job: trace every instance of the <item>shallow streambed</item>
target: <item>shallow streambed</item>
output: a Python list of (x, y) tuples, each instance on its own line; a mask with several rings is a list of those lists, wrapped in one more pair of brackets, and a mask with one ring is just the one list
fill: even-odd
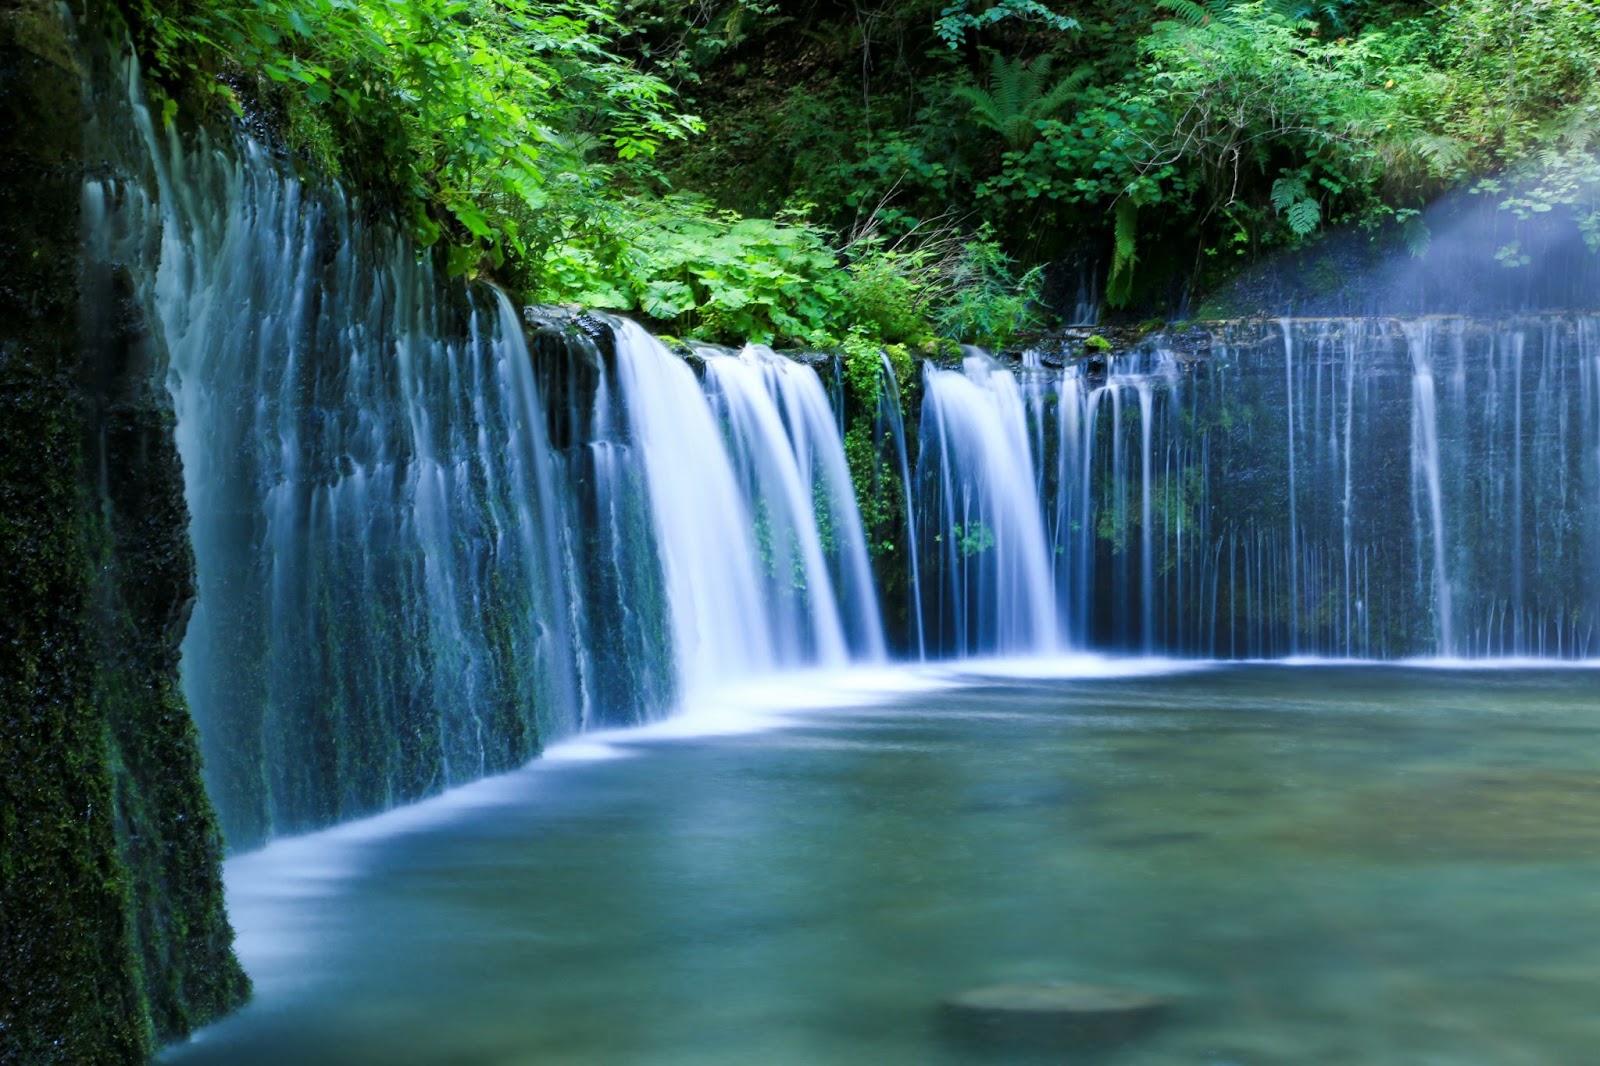
[[(1245, 664), (1130, 678), (954, 678), (862, 705), (821, 709), (762, 733), (612, 743), (625, 758), (558, 758), (419, 808), (234, 860), (228, 874), (243, 955), (259, 985), (255, 1005), (167, 1055), (174, 1064), (426, 1066), (854, 1064), (1066, 1061), (1128, 1066), (1295, 1064), (1573, 1064), (1592, 1060), (1600, 1032), (1600, 671)], [(1171, 996), (1176, 1006), (1162, 1027), (1117, 1048), (1072, 1055), (951, 1044), (934, 1008), (942, 996), (976, 985), (1033, 980), (1081, 981)]]

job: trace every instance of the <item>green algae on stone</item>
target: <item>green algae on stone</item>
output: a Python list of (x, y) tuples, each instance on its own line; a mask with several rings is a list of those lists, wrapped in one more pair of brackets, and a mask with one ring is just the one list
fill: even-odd
[(1600, 771), (1555, 768), (1486, 768), (1415, 773), (1354, 792), (1339, 810), (1279, 830), (1274, 834), (1284, 843), (1321, 854), (1352, 855), (1385, 862), (1423, 862), (1485, 860), (1538, 862), (1591, 859), (1600, 852)]

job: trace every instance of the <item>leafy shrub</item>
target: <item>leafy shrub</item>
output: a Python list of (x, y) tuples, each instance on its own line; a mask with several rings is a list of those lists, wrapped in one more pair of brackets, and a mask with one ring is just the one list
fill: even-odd
[[(698, 129), (697, 119), (679, 113), (670, 87), (609, 51), (609, 39), (620, 32), (611, 3), (552, 0), (154, 0), (140, 0), (133, 17), (153, 73), (167, 84), (211, 91), (236, 112), (242, 107), (233, 85), (254, 85), (255, 96), (286, 111), (289, 131), (322, 164), (393, 200), (417, 241), (426, 246), (445, 239), (456, 271), (524, 252), (542, 239), (538, 220), (552, 198), (551, 182), (571, 174), (586, 175), (588, 190), (606, 184), (612, 167), (648, 160), (662, 143)], [(168, 97), (163, 112), (170, 121), (178, 106)], [(613, 162), (595, 160), (602, 149)]]
[(1013, 263), (989, 231), (976, 238), (965, 242), (952, 266), (945, 296), (935, 314), (938, 332), (945, 337), (1004, 347), (1019, 333), (1043, 325), (1040, 290), (1044, 268), (1038, 265), (1017, 277)]
[(553, 299), (625, 311), (638, 311), (682, 334), (768, 343), (791, 340), (822, 345), (830, 339), (829, 326), (839, 320), (844, 303), (840, 290), (842, 265), (823, 232), (797, 219), (750, 219), (717, 209), (701, 198), (679, 195), (662, 198), (633, 197), (618, 201), (606, 212), (600, 225), (575, 226), (527, 267), (522, 286)]
[(1008, 19), (1037, 22), (1058, 31), (1070, 31), (1080, 27), (1076, 19), (1056, 13), (1037, 0), (997, 0), (979, 11), (973, 12), (971, 0), (951, 0), (934, 24), (935, 33), (951, 49), (961, 46), (969, 33)]

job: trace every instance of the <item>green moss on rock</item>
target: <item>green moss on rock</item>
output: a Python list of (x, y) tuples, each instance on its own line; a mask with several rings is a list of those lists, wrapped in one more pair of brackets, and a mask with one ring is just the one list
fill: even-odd
[(80, 261), (85, 85), (75, 39), (49, 6), (0, 0), (0, 605), (0, 864), (0, 1057), (9, 1064), (140, 1063), (160, 1041), (181, 1035), (243, 1001), (249, 985), (232, 952), (220, 881), (220, 840), (201, 783), (195, 733), (177, 686), (177, 647), (193, 594), (193, 566), (170, 408), (155, 383), (160, 353), (109, 272), (86, 270)]

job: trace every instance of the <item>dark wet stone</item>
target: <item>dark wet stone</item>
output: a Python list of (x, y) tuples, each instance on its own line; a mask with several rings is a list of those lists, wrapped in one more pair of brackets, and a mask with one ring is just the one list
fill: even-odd
[(1166, 831), (1127, 835), (1109, 838), (1104, 841), (1107, 846), (1121, 848), (1135, 849), (1203, 842), (1207, 838), (1207, 834), (1191, 831)]
[(972, 988), (944, 999), (940, 1005), (941, 1024), (947, 1035), (962, 1042), (1061, 1049), (1102, 1047), (1131, 1040), (1158, 1024), (1171, 1008), (1168, 998), (1139, 991), (1071, 982), (1016, 982)]

